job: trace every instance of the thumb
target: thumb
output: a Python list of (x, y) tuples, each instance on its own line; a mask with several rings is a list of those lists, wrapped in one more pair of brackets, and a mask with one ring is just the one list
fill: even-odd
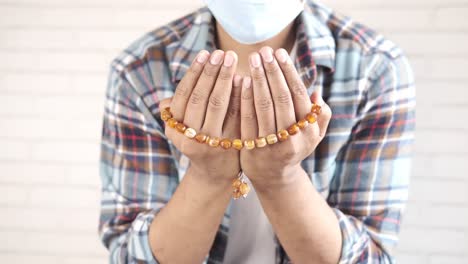
[(317, 122), (319, 126), (320, 132), (320, 137), (324, 137), (328, 128), (328, 126), (332, 116), (332, 112), (330, 107), (325, 102), (323, 99), (321, 90), (317, 90), (312, 93), (311, 97), (311, 101), (315, 104), (320, 106), (321, 108), (321, 112), (317, 117)]
[(321, 106), (325, 103), (322, 97), (322, 91), (319, 89), (316, 90), (312, 93), (311, 98), (310, 96), (312, 102), (315, 104), (317, 104)]

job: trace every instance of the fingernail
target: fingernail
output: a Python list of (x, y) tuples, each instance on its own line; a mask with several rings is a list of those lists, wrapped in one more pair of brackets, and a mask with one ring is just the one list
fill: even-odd
[(242, 85), (243, 89), (247, 89), (251, 87), (251, 78), (248, 76), (244, 77), (243, 80)]
[(268, 63), (269, 63), (273, 62), (273, 53), (271, 48), (267, 47), (261, 50), (261, 54), (264, 61)]
[(234, 57), (231, 52), (227, 52), (224, 59), (224, 66), (226, 67), (230, 67), (232, 66), (234, 61)]
[(216, 65), (220, 64), (221, 61), (223, 56), (223, 52), (221, 51), (215, 51), (212, 55), (210, 61), (211, 64)]
[(254, 54), (250, 56), (250, 63), (252, 67), (256, 68), (260, 67), (260, 57), (258, 53), (254, 53)]
[(206, 62), (209, 56), (209, 53), (205, 51), (201, 51), (197, 56), (197, 62), (201, 63), (202, 64)]
[(287, 50), (282, 49), (278, 49), (280, 50), (277, 50), (276, 54), (277, 60), (281, 62), (281, 63), (285, 63), (288, 60), (289, 56), (286, 51)]
[(238, 87), (241, 86), (242, 77), (241, 76), (236, 74), (233, 79), (233, 85), (234, 87)]

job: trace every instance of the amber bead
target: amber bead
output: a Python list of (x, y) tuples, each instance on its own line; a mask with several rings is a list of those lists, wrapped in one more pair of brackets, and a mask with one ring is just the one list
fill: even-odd
[(233, 198), (235, 199), (239, 199), (241, 196), (241, 194), (239, 190), (238, 189), (234, 191), (233, 192)]
[(207, 138), (207, 135), (206, 135), (202, 133), (198, 133), (195, 137), (195, 140), (200, 143), (205, 143)]
[(295, 124), (294, 124), (290, 126), (287, 130), (290, 135), (294, 135), (298, 133), (299, 131), (299, 126)]
[(247, 197), (245, 196), (249, 193), (250, 189), (250, 186), (245, 182), (243, 182), (239, 187), (239, 192), (240, 192), (242, 196)]
[(216, 137), (209, 137), (207, 140), (208, 145), (212, 147), (218, 147), (220, 143), (220, 138)]
[(283, 130), (278, 131), (277, 136), (278, 136), (278, 140), (280, 141), (284, 141), (288, 139), (289, 138), (289, 134), (288, 131), (283, 129)]
[(242, 183), (242, 181), (238, 178), (237, 178), (233, 180), (232, 185), (232, 186), (234, 190), (238, 188), (239, 188)]
[(234, 139), (232, 142), (232, 147), (238, 150), (241, 150), (243, 148), (243, 144), (242, 140), (238, 139)]
[(187, 128), (184, 133), (184, 135), (188, 137), (189, 138), (194, 138), (196, 136), (197, 132), (196, 133), (195, 129), (191, 128)]
[(308, 122), (306, 119), (302, 119), (297, 122), (297, 126), (301, 129), (302, 129), (308, 126), (309, 123)]
[(245, 141), (244, 142), (244, 146), (247, 148), (245, 149), (251, 150), (255, 148), (255, 140), (247, 140)]
[(187, 127), (182, 123), (177, 123), (176, 126), (177, 131), (181, 133), (184, 133)]
[(306, 119), (310, 124), (314, 124), (312, 123), (316, 122), (317, 118), (316, 120), (316, 114), (312, 113), (308, 113), (305, 118), (306, 118)]
[(316, 104), (313, 104), (312, 109), (311, 107), (311, 112), (317, 115), (321, 114), (322, 109), (320, 108), (322, 107)]
[(170, 118), (167, 123), (169, 127), (174, 128), (175, 128), (178, 123), (178, 121), (173, 118)]
[(271, 145), (272, 144), (274, 144), (278, 142), (278, 138), (276, 134), (271, 134), (266, 137), (267, 143)]
[(231, 140), (227, 139), (224, 139), (220, 141), (220, 146), (225, 149), (227, 149), (231, 148), (232, 144)]
[(267, 144), (266, 138), (264, 137), (259, 137), (261, 138), (257, 138), (255, 141), (256, 147), (258, 148), (262, 148), (266, 146)]
[(172, 119), (172, 114), (168, 111), (167, 110), (163, 110), (161, 113), (161, 119), (164, 121), (166, 121), (170, 119), (171, 117)]

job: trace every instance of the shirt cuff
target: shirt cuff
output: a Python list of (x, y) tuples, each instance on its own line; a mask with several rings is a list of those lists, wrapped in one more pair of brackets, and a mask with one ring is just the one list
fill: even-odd
[(342, 236), (342, 246), (340, 259), (338, 264), (344, 264), (355, 263), (359, 262), (359, 259), (366, 249), (368, 247), (370, 238), (367, 233), (364, 224), (356, 218), (346, 215), (337, 208), (332, 208), (338, 218)]
[(153, 255), (149, 242), (149, 228), (155, 216), (159, 211), (160, 209), (154, 210), (139, 213), (132, 223), (126, 234), (121, 236), (113, 241), (110, 246), (111, 252), (111, 263), (135, 263), (156, 264), (160, 264)]

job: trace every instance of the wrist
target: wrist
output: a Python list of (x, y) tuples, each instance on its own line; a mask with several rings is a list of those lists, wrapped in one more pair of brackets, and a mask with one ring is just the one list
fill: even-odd
[(194, 179), (195, 178), (204, 184), (208, 185), (207, 186), (211, 185), (215, 185), (220, 187), (224, 187), (231, 186), (232, 181), (237, 177), (237, 173), (225, 174), (218, 172), (211, 172), (208, 170), (201, 168), (198, 167), (194, 165), (190, 165), (188, 169), (189, 172), (194, 175)]
[(307, 174), (302, 167), (298, 163), (298, 165), (290, 167), (285, 168), (275, 173), (271, 173), (271, 175), (263, 175), (260, 177), (252, 177), (251, 181), (256, 191), (259, 192), (274, 193), (282, 189), (287, 188), (297, 183), (298, 179), (305, 177), (308, 177)]

